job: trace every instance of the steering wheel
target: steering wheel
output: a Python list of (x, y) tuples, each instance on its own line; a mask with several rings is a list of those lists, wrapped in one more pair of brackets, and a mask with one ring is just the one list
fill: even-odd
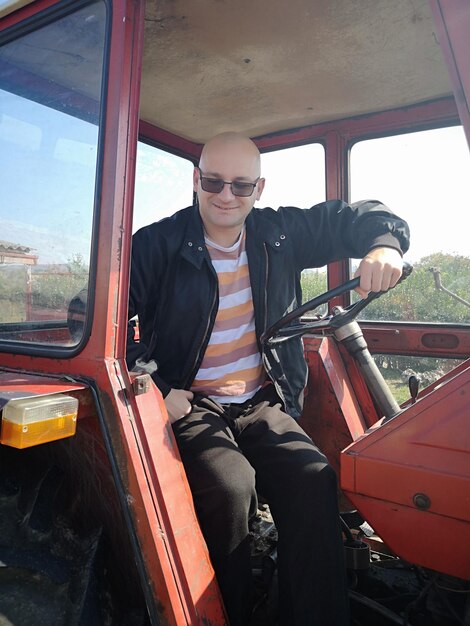
[[(333, 298), (353, 289), (359, 285), (361, 279), (357, 277), (312, 299), (283, 317), (266, 330), (261, 337), (261, 342), (265, 350), (275, 352), (277, 344), (307, 333), (329, 335), (334, 335), (337, 341), (341, 342), (356, 361), (364, 377), (365, 381), (383, 416), (386, 421), (399, 414), (401, 410), (369, 351), (361, 329), (355, 318), (368, 304), (387, 292), (372, 292), (364, 299), (352, 304), (346, 308), (334, 307), (332, 314), (318, 319), (304, 321), (300, 319), (302, 315), (328, 302)], [(402, 275), (397, 284), (409, 276), (412, 271), (412, 266), (404, 262)]]
[[(360, 278), (356, 277), (339, 286), (332, 289), (310, 300), (281, 318), (265, 331), (261, 336), (261, 343), (267, 347), (307, 333), (333, 334), (338, 329), (355, 320), (359, 313), (374, 300), (388, 292), (370, 292), (367, 297), (352, 304), (344, 309), (340, 307), (334, 307), (332, 315), (328, 315), (319, 319), (309, 320), (299, 319), (308, 312), (314, 310), (332, 299), (356, 288), (360, 282)], [(404, 261), (402, 275), (397, 283), (398, 285), (411, 274), (413, 267), (408, 263)]]

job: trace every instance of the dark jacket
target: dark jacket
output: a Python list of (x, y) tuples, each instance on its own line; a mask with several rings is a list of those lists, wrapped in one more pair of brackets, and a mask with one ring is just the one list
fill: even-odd
[[(194, 206), (184, 209), (169, 217), (141, 229), (134, 235), (133, 242), (129, 311), (130, 318), (137, 314), (139, 318), (140, 343), (133, 340), (133, 328), (129, 329), (127, 359), (129, 368), (154, 361), (157, 368), (152, 377), (165, 397), (171, 388), (190, 389), (201, 362), (210, 337), (218, 307), (218, 282), (204, 240), (204, 234), (198, 208)], [(407, 224), (378, 202), (372, 200), (348, 205), (340, 201), (329, 201), (307, 209), (283, 207), (277, 210), (253, 208), (246, 220), (246, 244), (258, 342), (263, 331), (278, 319), (302, 303), (300, 279), (302, 269), (318, 267), (342, 258), (363, 258), (373, 247), (386, 246), (404, 252), (408, 249), (409, 237)], [(307, 373), (301, 340), (297, 338), (278, 345), (277, 354), (263, 355), (265, 367), (273, 380), (289, 414), (297, 418), (300, 414)]]

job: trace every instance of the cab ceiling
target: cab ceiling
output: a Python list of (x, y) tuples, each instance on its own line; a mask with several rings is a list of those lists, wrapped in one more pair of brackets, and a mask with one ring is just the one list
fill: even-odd
[(253, 136), (419, 103), (449, 95), (451, 88), (427, 0), (151, 0), (147, 0), (145, 19), (145, 44), (141, 100), (141, 119), (194, 142), (203, 142), (213, 134), (226, 130), (238, 130)]

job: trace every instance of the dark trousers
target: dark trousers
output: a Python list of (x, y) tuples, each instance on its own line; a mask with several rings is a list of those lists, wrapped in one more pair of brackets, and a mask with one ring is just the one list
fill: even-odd
[(278, 532), (278, 563), (280, 610), (280, 623), (286, 626), (346, 626), (348, 622), (347, 588), (336, 491), (336, 476), (326, 459), (296, 422), (283, 411), (273, 385), (268, 385), (251, 400), (241, 405), (234, 404), (222, 405), (208, 398), (195, 396), (192, 413), (172, 424), (193, 496), (196, 510), (232, 626), (245, 626), (249, 623), (252, 597), (252, 581), (248, 521), (257, 511), (257, 491), (268, 501)]

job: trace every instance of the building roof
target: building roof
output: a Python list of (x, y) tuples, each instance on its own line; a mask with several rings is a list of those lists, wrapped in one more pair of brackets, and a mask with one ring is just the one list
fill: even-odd
[(10, 242), (4, 240), (0, 240), (0, 250), (11, 252), (26, 254), (30, 253), (33, 249), (33, 248)]

